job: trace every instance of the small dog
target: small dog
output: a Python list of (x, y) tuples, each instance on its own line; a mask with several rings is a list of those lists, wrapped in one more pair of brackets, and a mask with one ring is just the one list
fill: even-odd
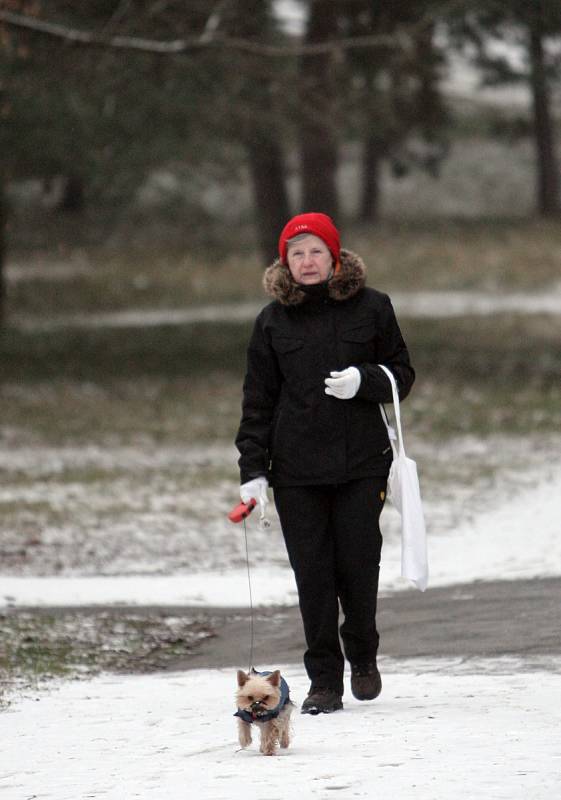
[(266, 755), (273, 755), (278, 741), (281, 748), (288, 748), (290, 741), (290, 718), (294, 705), (290, 699), (288, 686), (279, 670), (259, 673), (253, 669), (249, 675), (241, 670), (237, 672), (238, 691), (236, 695), (238, 724), (239, 743), (243, 749), (252, 743), (251, 725), (254, 721), (259, 726), (260, 732), (260, 752)]

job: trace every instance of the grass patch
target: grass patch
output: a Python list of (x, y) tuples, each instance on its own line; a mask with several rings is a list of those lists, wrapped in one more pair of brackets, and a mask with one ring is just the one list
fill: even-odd
[[(254, 252), (233, 242), (228, 253), (197, 251), (192, 247), (161, 243), (156, 247), (136, 246), (131, 231), (131, 240), (116, 246), (102, 246), (90, 243), (68, 247), (56, 252), (42, 250), (13, 252), (9, 263), (6, 307), (8, 315), (47, 318), (51, 316), (139, 308), (176, 308), (210, 303), (235, 302), (263, 298), (261, 275), (266, 263)], [(537, 290), (558, 282), (561, 251), (561, 228), (556, 222), (533, 219), (491, 220), (385, 220), (369, 226), (342, 225), (343, 245), (362, 255), (368, 267), (370, 284), (386, 291), (398, 289), (428, 289)]]
[(435, 376), (442, 381), (460, 381), (468, 387), (474, 384), (494, 386), (508, 382), (520, 389), (527, 380), (545, 387), (551, 384), (557, 385), (561, 366), (561, 317), (546, 315), (496, 314), (487, 316), (434, 320), (403, 320), (401, 326), (412, 355), (412, 359), (420, 375), (427, 377)]
[(239, 421), (241, 404), (241, 373), (210, 372), (190, 379), (155, 376), (138, 379), (104, 379), (94, 384), (83, 384), (79, 380), (61, 379), (46, 382), (7, 383), (0, 387), (0, 401), (3, 417), (0, 429), (6, 442), (17, 441), (19, 445), (32, 445), (37, 442), (54, 445), (96, 444), (110, 447), (148, 443), (167, 444), (206, 442), (232, 439)]
[(555, 221), (518, 219), (497, 221), (467, 220), (456, 221), (434, 220), (402, 223), (388, 222), (376, 229), (357, 229), (352, 238), (351, 248), (362, 254), (369, 267), (369, 283), (379, 288), (411, 290), (460, 290), (465, 289), (489, 291), (535, 291), (559, 282), (559, 266), (561, 255), (561, 228)]
[(103, 672), (151, 672), (163, 669), (180, 656), (192, 653), (200, 643), (214, 635), (212, 621), (202, 615), (196, 618), (164, 611), (88, 610), (65, 610), (55, 612), (27, 611), (10, 611), (0, 614), (0, 629), (3, 645), (0, 657), (0, 705), (2, 688), (11, 690), (33, 687), (44, 681), (58, 677), (90, 677)]
[(103, 378), (152, 376), (183, 377), (187, 379), (194, 375), (212, 371), (240, 369), (245, 361), (245, 350), (249, 335), (248, 326), (236, 324), (211, 324), (182, 325), (127, 329), (98, 328), (81, 330), (68, 329), (49, 332), (27, 333), (8, 328), (0, 336), (0, 353), (3, 363), (3, 378), (14, 380), (48, 380), (66, 378), (95, 382)]
[[(109, 329), (26, 334), (6, 331), (0, 339), (0, 357), (4, 367), (0, 395), (4, 439), (26, 442), (123, 444), (144, 441), (163, 443), (233, 440), (239, 421), (242, 384), (250, 325), (209, 323), (193, 326), (172, 326), (153, 329)], [(501, 431), (517, 433), (559, 425), (561, 357), (561, 318), (505, 314), (486, 317), (434, 320), (401, 320), (417, 373), (417, 384), (407, 404), (416, 426), (434, 436), (462, 433), (469, 430), (480, 433)]]
[[(181, 308), (208, 303), (239, 302), (260, 297), (263, 265), (257, 256), (223, 255), (214, 259), (199, 257), (186, 251), (159, 248), (153, 251), (144, 248), (139, 251), (129, 247), (109, 252), (99, 247), (91, 247), (63, 256), (48, 254), (25, 254), (10, 267), (6, 303), (10, 314), (42, 317), (87, 312), (117, 311), (132, 308), (138, 309)], [(66, 270), (61, 279), (61, 264)]]

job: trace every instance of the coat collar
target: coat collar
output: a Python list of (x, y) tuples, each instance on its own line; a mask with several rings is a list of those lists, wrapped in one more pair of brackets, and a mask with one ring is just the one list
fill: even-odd
[[(361, 258), (353, 252), (342, 249), (340, 257), (341, 269), (328, 283), (328, 295), (332, 300), (341, 301), (349, 299), (365, 286), (366, 280), (366, 268)], [(297, 305), (303, 303), (309, 295), (294, 281), (288, 268), (280, 260), (276, 260), (264, 273), (263, 283), (266, 293), (284, 305)]]

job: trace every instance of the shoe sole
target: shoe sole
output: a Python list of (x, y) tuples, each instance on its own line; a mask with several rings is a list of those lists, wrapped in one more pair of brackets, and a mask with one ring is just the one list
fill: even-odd
[(321, 713), (332, 713), (338, 710), (343, 710), (343, 704), (342, 703), (329, 707), (323, 707), (319, 708), (317, 707), (301, 708), (301, 714), (319, 715)]

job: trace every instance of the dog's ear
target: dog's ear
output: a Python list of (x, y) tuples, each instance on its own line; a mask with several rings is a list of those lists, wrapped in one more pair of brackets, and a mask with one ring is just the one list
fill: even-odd
[(280, 683), (281, 674), (279, 670), (277, 670), (267, 677), (267, 681), (273, 686), (278, 687)]
[(249, 676), (243, 671), (238, 669), (237, 676), (238, 687), (243, 687), (249, 679)]

